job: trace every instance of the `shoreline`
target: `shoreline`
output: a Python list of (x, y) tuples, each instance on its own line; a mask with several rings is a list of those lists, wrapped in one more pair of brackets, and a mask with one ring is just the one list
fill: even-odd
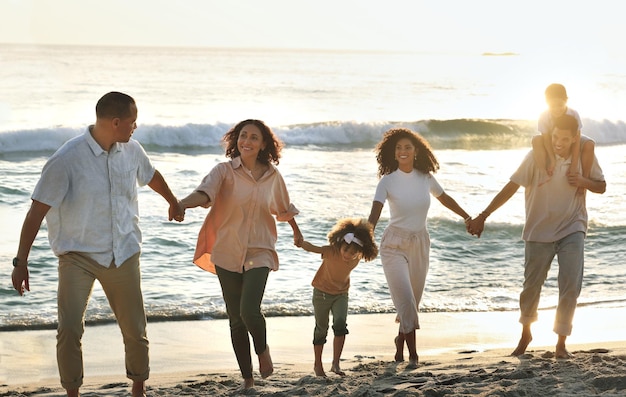
[[(271, 378), (261, 380), (254, 359), (258, 390), (272, 387), (277, 390), (292, 387), (294, 382), (309, 385), (320, 393), (326, 388), (356, 382), (355, 387), (372, 379), (367, 373), (388, 374), (387, 382), (408, 382), (408, 388), (418, 387), (415, 381), (416, 374), (430, 378), (449, 375), (460, 369), (482, 373), (490, 368), (514, 368), (537, 365), (539, 369), (547, 364), (571, 363), (575, 366), (601, 363), (608, 357), (623, 364), (622, 377), (616, 380), (618, 390), (626, 390), (626, 342), (623, 320), (626, 309), (610, 307), (600, 308), (581, 307), (577, 309), (572, 337), (568, 337), (568, 347), (575, 355), (573, 360), (555, 360), (550, 357), (557, 337), (552, 331), (553, 310), (542, 311), (538, 322), (533, 325), (533, 340), (524, 356), (517, 358), (509, 355), (517, 343), (521, 327), (517, 322), (518, 312), (421, 313), (422, 328), (417, 337), (420, 365), (416, 371), (405, 370), (406, 363), (393, 363), (393, 338), (397, 332), (394, 314), (361, 314), (348, 316), (348, 334), (342, 357), (342, 368), (348, 375), (343, 379), (327, 371), (328, 378), (315, 377), (313, 371), (312, 333), (314, 322), (313, 317), (267, 317), (268, 342), (272, 350), (275, 372)], [(151, 375), (147, 383), (149, 393), (164, 390), (160, 395), (189, 395), (176, 388), (181, 385), (213, 385), (207, 393), (195, 388), (191, 395), (230, 395), (240, 387), (241, 380), (230, 342), (227, 320), (204, 320), (148, 323), (148, 336), (150, 340)], [(63, 396), (63, 391), (58, 380), (55, 353), (55, 330), (1, 332), (0, 375), (0, 395)], [(125, 376), (122, 340), (116, 324), (86, 327), (83, 343), (85, 370), (85, 384), (81, 390), (99, 395), (127, 395), (130, 382)], [(327, 343), (323, 356), (325, 369), (329, 371), (332, 355), (332, 343)], [(328, 337), (332, 342), (332, 329)]]

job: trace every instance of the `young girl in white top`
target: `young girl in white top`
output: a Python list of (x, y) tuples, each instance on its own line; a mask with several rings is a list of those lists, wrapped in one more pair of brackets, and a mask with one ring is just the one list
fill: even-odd
[(463, 218), (466, 223), (472, 218), (457, 203), (454, 199), (446, 194), (433, 175), (439, 168), (439, 164), (428, 143), (422, 136), (406, 128), (395, 128), (386, 132), (376, 148), (378, 165), (378, 174), (381, 178), (377, 187), (369, 218), (369, 222), (375, 227), (379, 219), (385, 201), (389, 201), (390, 211), (389, 223), (383, 234), (380, 246), (381, 261), (392, 299), (397, 312), (396, 322), (399, 322), (399, 330), (395, 342), (396, 347), (395, 360), (399, 362), (404, 361), (403, 351), (405, 342), (409, 353), (409, 369), (417, 368), (418, 360), (415, 331), (420, 328), (418, 316), (418, 310), (429, 266), (430, 239), (426, 225), (427, 214), (430, 204), (430, 195), (434, 196), (446, 207)]

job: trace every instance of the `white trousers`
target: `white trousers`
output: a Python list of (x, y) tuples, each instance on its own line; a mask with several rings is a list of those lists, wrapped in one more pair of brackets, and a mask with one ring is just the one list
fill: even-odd
[(396, 321), (399, 322), (399, 332), (406, 334), (420, 328), (418, 315), (420, 303), (424, 288), (429, 266), (430, 236), (426, 228), (418, 232), (410, 231), (395, 227), (389, 226), (383, 234), (380, 246), (381, 261), (393, 303), (397, 313)]

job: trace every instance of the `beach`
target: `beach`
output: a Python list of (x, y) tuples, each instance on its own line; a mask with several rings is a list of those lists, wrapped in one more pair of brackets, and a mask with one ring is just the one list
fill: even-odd
[[(554, 396), (626, 395), (626, 342), (621, 328), (625, 312), (620, 307), (592, 308), (582, 307), (577, 309), (574, 332), (568, 340), (568, 347), (575, 357), (570, 360), (556, 360), (553, 355), (556, 337), (551, 330), (553, 310), (542, 311), (538, 322), (533, 325), (534, 339), (524, 356), (516, 357), (509, 356), (518, 341), (520, 328), (516, 312), (421, 313), (422, 329), (417, 331), (420, 363), (417, 369), (408, 370), (405, 363), (393, 362), (393, 337), (396, 330), (393, 313), (350, 315), (347, 320), (349, 329), (341, 365), (347, 376), (341, 377), (329, 371), (333, 345), (327, 343), (323, 358), (328, 378), (315, 377), (313, 371), (312, 337), (313, 317), (267, 317), (268, 343), (271, 347), (275, 370), (271, 377), (262, 380), (256, 371), (256, 387), (246, 391), (241, 389), (242, 382), (230, 344), (227, 320), (215, 320), (150, 323), (148, 329), (151, 353), (151, 375), (147, 383), (148, 396), (224, 396), (247, 395), (270, 396)], [(0, 396), (61, 396), (65, 393), (58, 381), (54, 349), (55, 330), (2, 332), (0, 364)], [(124, 374), (122, 341), (116, 324), (87, 327), (83, 341), (85, 376), (82, 396), (127, 396), (131, 384)]]
[[(492, 215), (480, 240), (467, 234), (463, 221), (434, 198), (427, 217), (431, 244), (429, 275), (420, 307), (422, 329), (417, 332), (420, 367), (407, 371), (407, 362), (394, 364), (395, 316), (380, 258), (359, 265), (351, 274), (348, 330), (342, 365), (346, 378), (329, 372), (333, 346), (329, 342), (323, 356), (328, 378), (313, 376), (311, 281), (320, 265), (319, 257), (294, 246), (290, 226), (280, 221), (277, 226), (280, 270), (270, 275), (263, 300), (275, 373), (245, 393), (232, 349), (219, 281), (192, 263), (197, 236), (207, 211), (199, 208), (188, 212), (184, 223), (167, 222), (167, 203), (146, 186), (139, 190), (142, 237), (142, 289), (149, 326), (151, 373), (147, 385), (149, 396), (224, 396), (247, 395), (280, 396), (555, 396), (626, 395), (626, 314), (624, 237), (626, 232), (626, 166), (626, 125), (620, 104), (624, 103), (624, 62), (604, 62), (602, 69), (582, 62), (596, 58), (580, 52), (568, 70), (547, 68), (545, 57), (528, 54), (494, 56), (464, 51), (452, 53), (368, 51), (280, 50), (106, 46), (2, 45), (0, 50), (7, 60), (0, 74), (0, 190), (0, 281), (0, 396), (62, 396), (55, 359), (58, 261), (49, 246), (47, 225), (43, 224), (29, 255), (30, 292), (18, 297), (10, 282), (11, 260), (16, 254), (21, 227), (46, 160), (67, 140), (82, 133), (93, 120), (94, 101), (110, 90), (121, 90), (136, 98), (139, 110), (138, 127), (134, 134), (178, 198), (188, 195), (217, 163), (226, 160), (220, 139), (239, 119), (256, 118), (266, 121), (285, 144), (279, 166), (292, 200), (300, 212), (296, 220), (307, 241), (324, 245), (328, 232), (340, 217), (367, 217), (378, 181), (374, 148), (388, 128), (405, 127), (421, 133), (433, 147), (441, 167), (435, 178), (473, 216), (479, 214), (508, 180), (530, 148), (538, 114), (545, 108), (543, 90), (548, 83), (565, 82), (571, 98), (567, 104), (581, 112), (584, 134), (592, 137), (608, 185), (606, 194), (586, 196), (589, 221), (585, 255), (585, 275), (569, 346), (573, 360), (555, 360), (552, 323), (558, 299), (558, 267), (555, 261), (542, 292), (539, 321), (533, 326), (534, 339), (523, 357), (510, 357), (519, 339), (518, 299), (523, 281), (524, 192), (520, 191)], [(125, 374), (122, 339), (102, 287), (96, 282), (85, 316), (83, 396), (128, 396), (131, 385)], [(386, 207), (376, 230), (378, 242), (390, 218)]]

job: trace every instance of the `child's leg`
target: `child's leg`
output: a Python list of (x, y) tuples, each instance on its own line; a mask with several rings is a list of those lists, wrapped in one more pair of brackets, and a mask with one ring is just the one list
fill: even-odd
[(543, 134), (533, 136), (532, 141), (532, 146), (534, 159), (539, 168), (545, 170), (551, 176), (553, 172), (556, 161), (552, 148), (551, 136), (548, 132)]
[(345, 372), (340, 369), (340, 362), (341, 356), (345, 342), (345, 334), (340, 336), (335, 336), (333, 343), (333, 362), (331, 367), (331, 371), (341, 376), (345, 376)]
[[(572, 150), (576, 150), (576, 153), (580, 153), (580, 156), (575, 156), (580, 158), (581, 172), (583, 177), (588, 178), (590, 174), (592, 165), (593, 165), (595, 145), (594, 141), (590, 140), (586, 140), (582, 144), (582, 151), (579, 151), (580, 147), (580, 143), (575, 144)], [(577, 194), (583, 194), (585, 191), (585, 189), (580, 187), (577, 190)], [(574, 172), (578, 172), (578, 160), (575, 167)], [(572, 166), (573, 168), (575, 159), (572, 155)], [(572, 168), (570, 168), (570, 172), (573, 172)], [(580, 138), (578, 141), (580, 142)]]
[(588, 178), (590, 174), (594, 159), (595, 144), (593, 140), (588, 140), (583, 143), (581, 158), (582, 174), (585, 178)]
[(348, 334), (347, 324), (348, 302), (348, 294), (346, 293), (336, 296), (336, 297), (331, 310), (333, 315), (333, 329), (335, 337), (333, 343), (333, 360), (331, 368), (331, 371), (341, 376), (345, 376), (345, 373), (340, 368), (340, 361), (345, 341), (345, 335)]
[(326, 376), (323, 368), (322, 359), (322, 353), (329, 327), (329, 317), (332, 304), (330, 299), (328, 299), (329, 295), (317, 289), (314, 289), (313, 294), (313, 302), (315, 322), (314, 335), (313, 340), (315, 361), (314, 362), (314, 369), (316, 376)]
[(320, 345), (314, 345), (314, 354), (315, 358), (314, 365), (314, 371), (316, 376), (325, 377), (326, 377), (325, 370), (324, 372), (322, 361), (322, 354), (324, 345)]
[(549, 133), (542, 134), (542, 139), (544, 147), (547, 157), (547, 163), (546, 170), (549, 176), (552, 176), (556, 165), (556, 156), (553, 149), (552, 144), (552, 135), (553, 134)]
[(532, 146), (533, 154), (535, 162), (538, 166), (538, 168), (542, 169), (546, 169), (547, 157), (544, 146), (543, 141), (543, 135), (534, 135), (531, 140)]
[(572, 146), (571, 164), (568, 170), (569, 175), (570, 174), (577, 174), (581, 171), (579, 169), (580, 161), (580, 136)]

